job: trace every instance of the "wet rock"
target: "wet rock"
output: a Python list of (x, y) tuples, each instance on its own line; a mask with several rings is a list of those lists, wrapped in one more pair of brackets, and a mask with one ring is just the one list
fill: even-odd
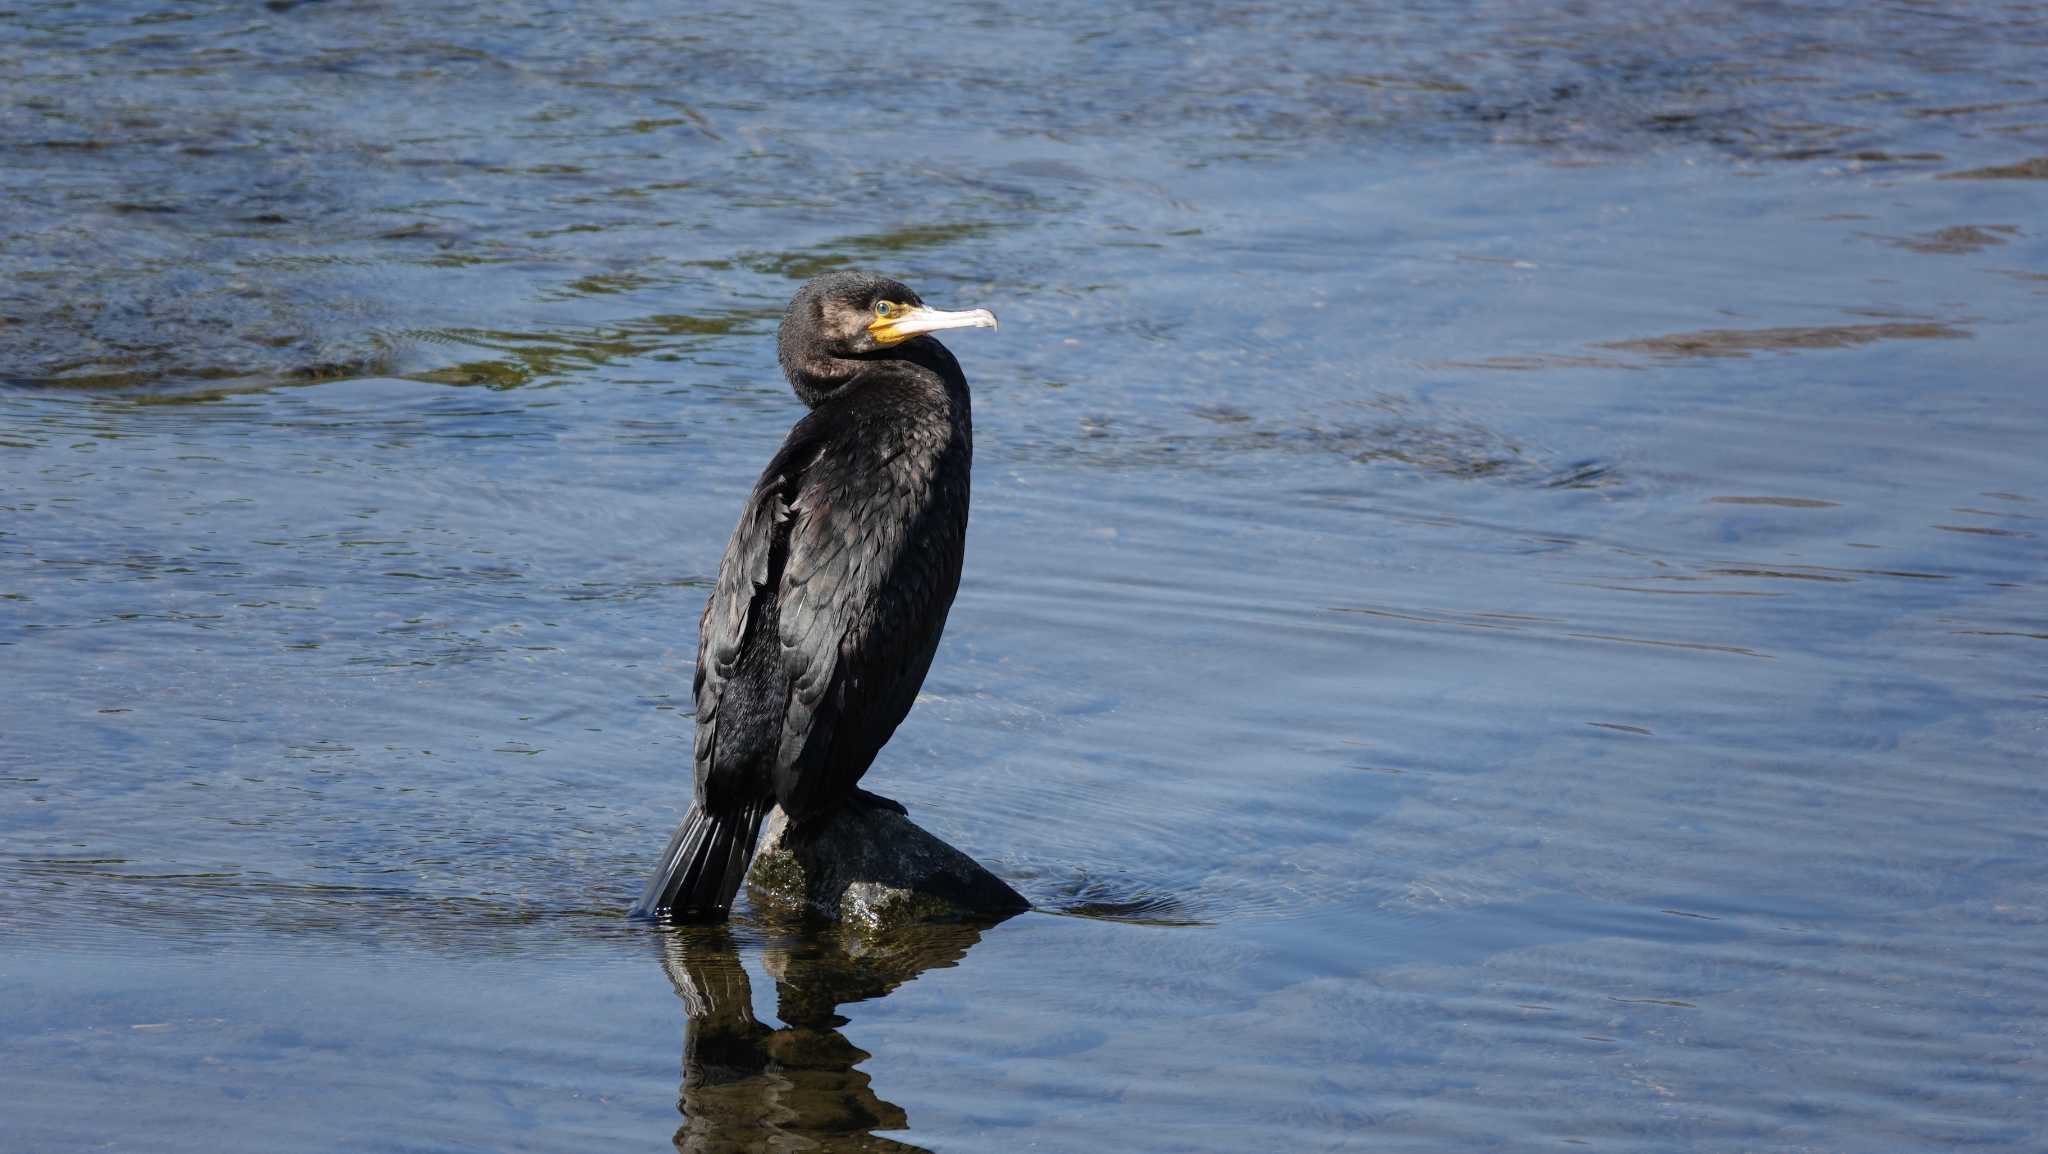
[(749, 877), (756, 900), (786, 910), (804, 910), (847, 925), (876, 930), (927, 921), (983, 918), (1014, 913), (1030, 906), (1017, 892), (964, 853), (921, 828), (881, 798), (874, 804), (849, 805), (802, 839), (791, 837), (788, 820), (779, 808), (770, 813)]

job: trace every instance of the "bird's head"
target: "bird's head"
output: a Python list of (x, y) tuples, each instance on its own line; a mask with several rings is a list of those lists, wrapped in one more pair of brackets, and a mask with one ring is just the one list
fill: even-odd
[(872, 358), (922, 335), (952, 329), (998, 326), (994, 314), (985, 309), (946, 311), (928, 307), (914, 290), (896, 280), (863, 272), (844, 270), (825, 274), (808, 281), (793, 299), (779, 328), (778, 349), (781, 363), (799, 393), (810, 405), (831, 392), (833, 380), (850, 377), (858, 367), (844, 362)]

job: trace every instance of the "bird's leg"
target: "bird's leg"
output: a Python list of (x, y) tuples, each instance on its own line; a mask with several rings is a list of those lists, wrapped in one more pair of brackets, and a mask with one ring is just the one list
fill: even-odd
[(849, 804), (862, 807), (883, 809), (907, 817), (907, 809), (899, 802), (862, 789), (855, 789), (848, 800)]

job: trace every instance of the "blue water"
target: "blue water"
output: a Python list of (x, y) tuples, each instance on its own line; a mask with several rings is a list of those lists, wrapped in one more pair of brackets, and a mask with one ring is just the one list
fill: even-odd
[[(0, 1150), (750, 1150), (2039, 1150), (2048, 1142), (2048, 387), (2048, 7), (2012, 4), (1101, 8), (1065, 5), (697, 11), (649, 5), (35, 4), (0, 16), (0, 1088)], [(860, 940), (743, 909), (728, 933), (651, 931), (622, 918), (686, 799), (695, 618), (743, 495), (799, 410), (774, 366), (774, 321), (803, 277), (850, 262), (900, 276), (941, 307), (992, 307), (1004, 328), (951, 340), (976, 391), (976, 499), (963, 586), (923, 698), (867, 779), (1038, 905), (1000, 924)]]

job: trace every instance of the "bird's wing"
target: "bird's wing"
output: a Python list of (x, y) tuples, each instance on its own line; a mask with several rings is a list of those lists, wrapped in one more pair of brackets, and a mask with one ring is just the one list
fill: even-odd
[(780, 582), (779, 627), (790, 691), (777, 763), (777, 792), (798, 819), (843, 799), (910, 708), (927, 670), (958, 582), (966, 518), (966, 470), (942, 467), (959, 448), (948, 430), (935, 430), (886, 449), (862, 437), (846, 438), (808, 470), (793, 502), (788, 551)]
[(789, 505), (823, 446), (823, 429), (807, 415), (792, 430), (755, 485), (722, 558), (717, 579), (700, 620), (699, 641), (693, 688), (696, 717), (694, 756), (697, 800), (701, 803), (715, 772), (720, 708), (726, 687), (735, 678), (762, 591), (774, 581), (787, 547), (787, 526), (791, 517)]

